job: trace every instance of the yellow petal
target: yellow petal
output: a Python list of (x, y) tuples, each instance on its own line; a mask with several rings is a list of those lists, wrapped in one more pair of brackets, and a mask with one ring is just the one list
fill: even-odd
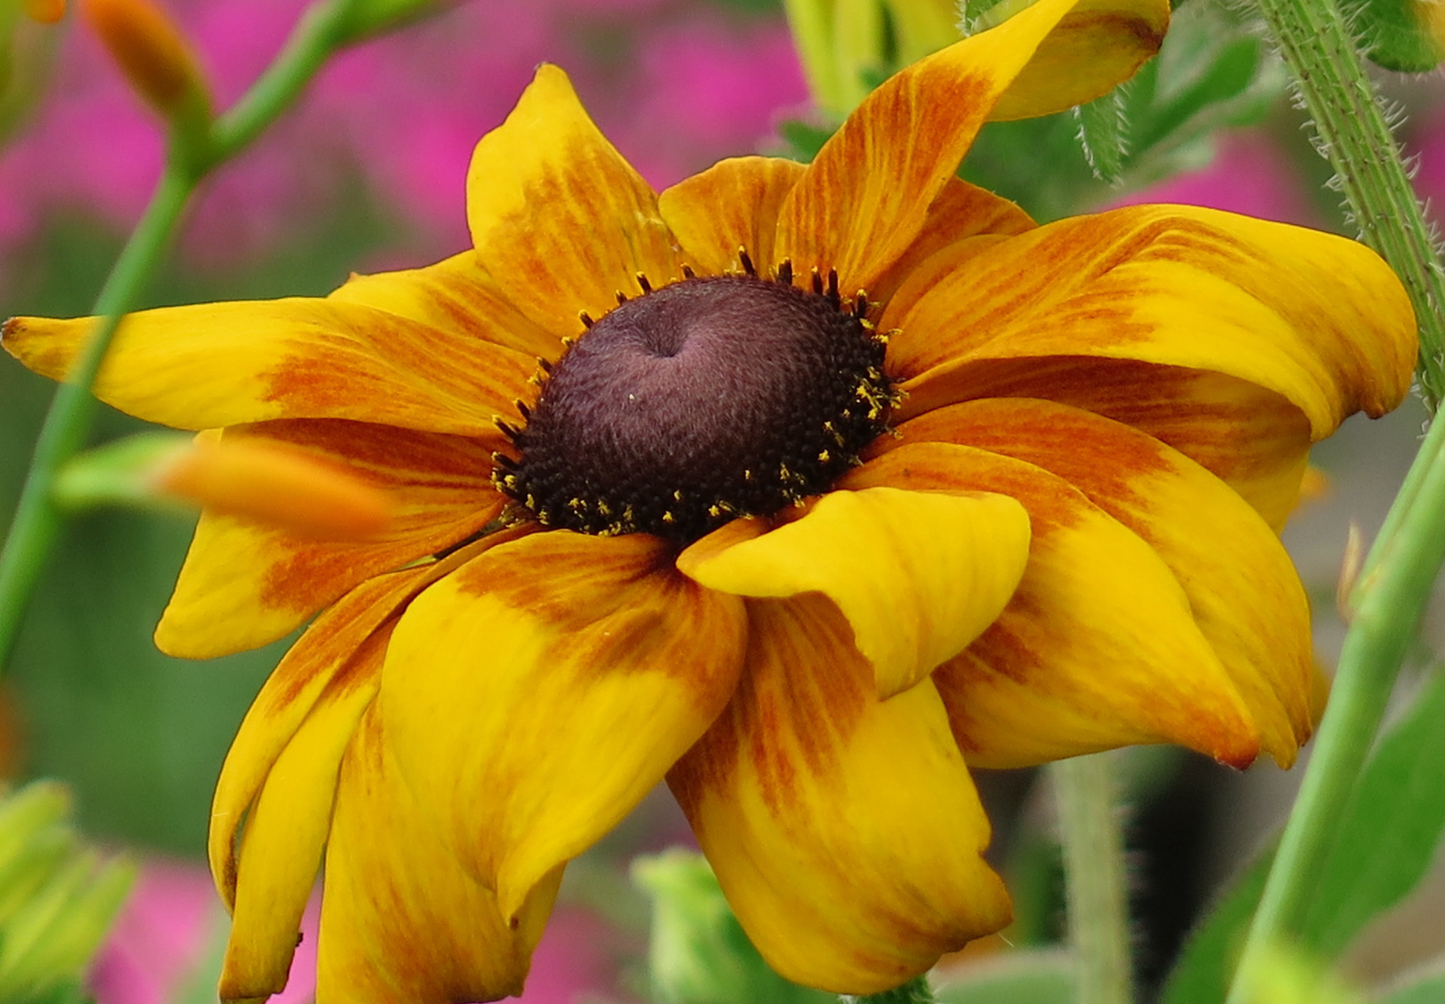
[(854, 492), (837, 491), (824, 496), (804, 517), (720, 552), (686, 550), (677, 562), (680, 570), (706, 587), (740, 596), (781, 598), (819, 591), (835, 603), (851, 627), (856, 646), (873, 667), (878, 697), (886, 698), (916, 684), (940, 663), (958, 653), (994, 621), (1016, 588), (1028, 559), (1029, 527), (1027, 512), (1013, 499), (997, 495), (957, 495), (876, 488)]
[(843, 290), (869, 289), (903, 255), (923, 227), (931, 203), (952, 176), (983, 122), (1043, 41), (1079, 0), (1041, 0), (994, 29), (957, 43), (902, 70), (873, 92), (824, 146), (782, 206), (776, 254), (792, 258), (796, 270), (837, 268)]
[(165, 652), (182, 657), (207, 658), (258, 646), (282, 637), (361, 581), (434, 554), (480, 530), (500, 512), (504, 501), (490, 483), (491, 459), (486, 445), (466, 439), (350, 422), (296, 421), (226, 429), (223, 440), (283, 444), (345, 467), (384, 491), (394, 506), (387, 532), (363, 541), (321, 541), (279, 526), (233, 516), (203, 513), (171, 600), (156, 631), (156, 644)]
[(1064, 479), (1153, 548), (1182, 586), (1195, 620), (1253, 715), (1263, 748), (1283, 766), (1288, 766), (1311, 731), (1309, 711), (1312, 652), (1308, 604), (1301, 584), (1287, 553), (1267, 524), (1234, 491), (1194, 462), (1147, 435), (1085, 411), (1041, 400), (979, 400), (932, 412), (899, 428), (904, 442), (935, 441), (965, 444), (1028, 462)]
[(285, 988), (299, 936), (301, 919), (319, 869), (330, 826), (341, 761), (361, 717), (375, 695), (389, 627), (370, 635), (348, 662), (344, 672), (331, 680), (272, 764), (258, 795), (248, 810), (235, 861), (233, 917), (220, 980), (220, 996), (225, 1000), (244, 1000), (278, 993)]
[(870, 669), (850, 644), (848, 627), (830, 603), (814, 595), (751, 602), (747, 668), (728, 710), (667, 777), (741, 923), (772, 968), (793, 981), (842, 993), (863, 994), (889, 989), (930, 968), (940, 955), (1007, 924), (1010, 913), (1006, 891), (981, 858), (990, 830), (932, 684), (926, 681), (885, 701), (877, 699)]
[(1287, 398), (1308, 417), (1315, 438), (1325, 437), (1354, 410), (1378, 415), (1398, 404), (1410, 386), (1416, 350), (1414, 315), (1401, 284), (1377, 255), (1353, 241), (1292, 226), (1186, 206), (1137, 206), (1051, 224), (994, 245), (910, 301), (901, 292), (885, 313), (882, 323), (905, 331), (890, 344), (889, 371), (903, 378), (910, 415), (973, 395), (959, 376), (971, 361), (983, 359), (1044, 359), (1061, 356), (1125, 359), (1219, 372), (1249, 381)]
[(997, 122), (1052, 114), (1098, 98), (1134, 75), (1141, 65), (1158, 51), (1169, 23), (1170, 7), (1168, 0), (1083, 0), (1057, 25), (995, 106), (990, 117)]
[(474, 876), (496, 890), (503, 914), (511, 919), (542, 878), (586, 848), (621, 819), (710, 724), (731, 693), (742, 658), (745, 622), (741, 600), (701, 588), (672, 567), (670, 545), (644, 534), (605, 538), (552, 530), (500, 546), (434, 585), (410, 605), (392, 640), (383, 674), (381, 704), (398, 764), (438, 830)]
[(634, 294), (640, 291), (636, 273), (643, 272), (655, 286), (678, 276), (672, 236), (659, 214), (655, 193), (594, 126), (561, 68), (544, 63), (503, 125), (484, 136), (475, 148), (468, 176), (468, 217), (473, 241), (483, 266), (501, 283), (509, 298), (541, 327), (558, 337), (580, 334), (579, 310), (597, 318), (616, 305), (616, 293)]
[[(341, 418), (436, 432), (494, 437), (493, 416), (508, 411), (536, 366), (535, 358), (478, 339), (450, 333), (371, 307), (329, 299), (294, 298), (160, 308), (131, 314), (121, 323), (94, 388), (98, 398), (142, 419), (181, 428), (201, 429), (283, 418)], [(93, 319), (11, 318), (0, 331), (4, 347), (29, 368), (54, 379), (63, 379), (93, 328)]]
[(933, 678), (949, 710), (957, 741), (970, 764), (989, 767), (1022, 766), (1123, 745), (1162, 742), (1184, 745), (1238, 767), (1252, 762), (1260, 744), (1251, 715), (1220, 661), (1194, 621), (1188, 598), (1169, 568), (1151, 547), (1062, 479), (1038, 467), (971, 447), (921, 442), (893, 450), (844, 477), (840, 487), (892, 485), (918, 490), (988, 491), (1014, 496), (1028, 509), (1033, 533), (1029, 565), (1009, 605), (973, 644), (935, 671)]
[(451, 853), (399, 775), (376, 708), (366, 715), (343, 764), (327, 853), (317, 963), (317, 1004), (452, 1004), (518, 995), (561, 879), (561, 868), (541, 878), (532, 894), (507, 918), (499, 911), (495, 895), (471, 875)]
[(417, 269), (352, 276), (328, 297), (332, 300), (369, 306), (442, 330), (458, 338), (484, 340), (533, 356), (555, 357), (561, 348), (558, 336), (539, 327), (507, 299), (474, 250), (469, 249), (433, 265)]
[[(1302, 412), (1282, 396), (1257, 385), (1224, 374), (1115, 359), (1056, 357), (1048, 359), (1008, 360), (978, 360), (954, 369), (948, 383), (969, 398), (1009, 396), (1052, 400), (1091, 411), (1140, 430), (1185, 454), (1231, 486), (1278, 532), (1297, 505), (1311, 444), (1310, 425)], [(913, 401), (904, 401), (900, 411), (911, 414)]]
[(746, 248), (760, 273), (779, 264), (774, 252), (775, 231), (780, 205), (805, 169), (803, 164), (778, 158), (743, 157), (724, 160), (662, 192), (658, 200), (661, 214), (681, 245), (680, 258), (700, 273), (718, 274), (740, 268), (739, 248)]

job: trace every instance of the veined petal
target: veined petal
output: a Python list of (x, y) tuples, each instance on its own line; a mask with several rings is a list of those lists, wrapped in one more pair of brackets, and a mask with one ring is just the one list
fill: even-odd
[(1173, 572), (1188, 599), (1194, 621), (1213, 648), (1255, 719), (1262, 747), (1283, 766), (1288, 766), (1311, 731), (1310, 704), (1312, 649), (1307, 598), (1288, 555), (1268, 525), (1234, 491), (1203, 468), (1148, 435), (1083, 410), (1040, 400), (996, 399), (975, 401), (934, 411), (899, 427), (904, 442), (936, 441), (964, 444), (1025, 461), (1064, 479), (1153, 548)]
[(461, 340), (480, 339), (529, 355), (552, 358), (561, 350), (558, 336), (539, 327), (507, 299), (473, 248), (432, 265), (415, 269), (362, 275), (353, 273), (346, 283), (330, 294), (329, 299), (372, 307), (445, 331)]
[(974, 360), (1080, 356), (1125, 359), (1219, 372), (1255, 383), (1288, 399), (1308, 417), (1315, 438), (1323, 438), (1354, 410), (1378, 415), (1397, 405), (1409, 388), (1416, 351), (1415, 322), (1406, 293), (1381, 259), (1362, 245), (1330, 234), (1195, 207), (1139, 206), (1060, 221), (993, 245), (962, 269), (910, 300), (900, 295), (885, 312), (883, 324), (913, 332), (890, 346), (890, 371), (903, 379), (911, 415), (961, 398), (955, 373)]
[[(289, 298), (160, 308), (128, 315), (122, 322), (95, 384), (95, 395), (119, 409), (147, 420), (185, 429), (211, 428), (277, 419), (316, 418), (351, 419), (426, 431), (495, 437), (492, 418), (509, 410), (536, 368), (536, 358), (462, 332), (442, 329), (365, 305), (335, 299)], [(64, 379), (94, 326), (94, 318), (59, 320), (21, 317), (8, 320), (0, 333), (5, 348), (29, 368), (54, 379)]]
[(473, 876), (496, 891), (502, 914), (511, 919), (543, 878), (590, 845), (626, 814), (725, 707), (741, 666), (746, 622), (740, 599), (702, 588), (674, 569), (672, 547), (645, 533), (603, 538), (557, 529), (500, 546), (439, 582), (412, 602), (392, 639), (383, 674), (381, 703), (398, 764), (434, 824)]
[(720, 274), (740, 267), (739, 248), (745, 248), (761, 273), (779, 263), (773, 251), (779, 209), (788, 193), (806, 169), (803, 164), (779, 158), (743, 157), (728, 159), (663, 191), (658, 198), (661, 214), (681, 246), (680, 258), (701, 273)]
[(218, 990), (222, 1000), (246, 1000), (278, 993), (285, 989), (299, 936), (301, 918), (319, 870), (330, 827), (341, 759), (378, 687), (381, 663), (390, 629), (387, 625), (365, 639), (342, 673), (331, 680), (269, 768), (263, 785), (247, 812), (234, 863), (232, 922)]
[[(951, 372), (947, 387), (960, 395), (958, 400), (1002, 396), (1046, 399), (1082, 408), (1138, 429), (1185, 454), (1231, 486), (1278, 531), (1297, 505), (1311, 444), (1310, 425), (1302, 412), (1284, 397), (1255, 384), (1219, 373), (1124, 360), (1080, 357), (1056, 357), (1045, 359), (1006, 360), (984, 359), (962, 365)], [(909, 414), (914, 401), (905, 401), (901, 410)]]
[(544, 63), (503, 124), (482, 138), (475, 149), (468, 176), (467, 199), (471, 235), (483, 265), (499, 280), (510, 300), (542, 327), (558, 337), (580, 334), (579, 310), (597, 318), (616, 305), (616, 293), (639, 293), (637, 273), (642, 272), (657, 286), (679, 275), (673, 238), (659, 212), (654, 192), (597, 129), (581, 104), (564, 71)]
[(322, 614), (299, 639), (268, 678), (248, 710), (228, 753), (214, 792), (207, 853), (218, 890), (228, 909), (235, 909), (237, 881), (236, 835), (275, 763), (324, 693), (338, 701), (354, 691), (373, 687), (378, 642), (371, 641), (411, 598), (427, 585), (494, 545), (516, 537), (518, 531), (500, 531), (439, 561), (367, 580)]
[(835, 604), (850, 625), (856, 646), (873, 668), (878, 697), (886, 698), (912, 686), (975, 639), (1000, 614), (1023, 574), (1029, 551), (1029, 515), (1016, 500), (1000, 495), (903, 491), (887, 487), (828, 493), (802, 518), (718, 552), (711, 547), (686, 551), (678, 558), (678, 569), (708, 588), (746, 597), (784, 598), (819, 591)]
[(941, 954), (1008, 924), (1011, 910), (1002, 884), (981, 858), (991, 832), (936, 692), (929, 680), (886, 700), (878, 700), (870, 669), (850, 643), (848, 625), (823, 597), (806, 595), (787, 600), (751, 600), (747, 667), (727, 711), (667, 777), (745, 931), (773, 968), (788, 979), (837, 992), (859, 994), (887, 990), (930, 968)]
[(203, 513), (171, 600), (156, 630), (156, 643), (164, 652), (181, 657), (207, 658), (255, 647), (282, 637), (359, 582), (434, 554), (480, 530), (499, 513), (505, 501), (489, 481), (492, 464), (487, 444), (467, 439), (346, 421), (271, 422), (225, 430), (224, 436), (276, 442), (298, 447), (339, 464), (385, 490), (394, 501), (394, 515), (385, 534), (362, 541), (320, 541), (277, 526), (231, 516)]
[(776, 254), (792, 259), (796, 270), (837, 268), (843, 290), (872, 289), (877, 279), (904, 254), (924, 226), (929, 207), (956, 170), (981, 125), (1045, 39), (1077, 4), (1078, 0), (1041, 0), (996, 28), (964, 40), (906, 67), (870, 94), (826, 144), (782, 204)]
[(1142, 64), (1157, 53), (1169, 22), (1170, 6), (1167, 0), (1082, 0), (1039, 45), (1037, 52), (995, 105), (990, 118), (998, 122), (1052, 114), (1095, 99), (1134, 75)]
[(974, 448), (940, 443), (920, 443), (891, 450), (845, 476), (839, 487), (860, 488), (883, 484), (918, 490), (988, 491), (1015, 496), (1029, 512), (1033, 533), (1029, 565), (1011, 601), (983, 636), (932, 674), (965, 757), (973, 766), (1021, 766), (1124, 745), (1164, 742), (1187, 746), (1238, 767), (1253, 761), (1260, 743), (1251, 715), (1220, 661), (1194, 621), (1188, 598), (1167, 565), (1150, 546), (1062, 479), (1036, 466)]
[(377, 707), (367, 713), (343, 762), (327, 855), (318, 953), (317, 1004), (452, 1004), (518, 995), (563, 874), (560, 867), (540, 879), (532, 893), (507, 917), (498, 908), (495, 894), (480, 883), (452, 855), (397, 770)]

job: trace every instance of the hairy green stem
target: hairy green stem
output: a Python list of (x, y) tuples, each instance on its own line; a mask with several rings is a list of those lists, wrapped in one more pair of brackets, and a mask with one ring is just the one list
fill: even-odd
[(1123, 830), (1113, 768), (1113, 754), (1104, 753), (1058, 761), (1049, 767), (1055, 785), (1064, 855), (1069, 939), (1076, 957), (1077, 972), (1076, 1004), (1127, 1004), (1132, 998), (1132, 975)]
[(860, 996), (843, 995), (839, 1000), (845, 1004), (934, 1004), (935, 998), (926, 977), (921, 976), (895, 989), (876, 994)]
[(1385, 259), (1405, 284), (1420, 324), (1421, 350), (1418, 372), (1424, 398), (1433, 414), (1445, 391), (1445, 276), (1398, 148), (1356, 48), (1346, 20), (1336, 0), (1257, 0), (1259, 8), (1293, 73), (1303, 101), (1312, 118), (1321, 152), (1333, 166), (1340, 189), (1360, 230), (1362, 240)]

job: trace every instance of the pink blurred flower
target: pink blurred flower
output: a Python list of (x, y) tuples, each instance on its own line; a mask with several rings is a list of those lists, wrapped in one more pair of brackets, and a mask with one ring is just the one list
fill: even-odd
[(1263, 133), (1237, 132), (1220, 136), (1216, 155), (1208, 167), (1183, 174), (1121, 199), (1116, 205), (1175, 203), (1209, 207), (1277, 221), (1319, 226), (1318, 216), (1305, 193), (1307, 189), (1283, 155)]

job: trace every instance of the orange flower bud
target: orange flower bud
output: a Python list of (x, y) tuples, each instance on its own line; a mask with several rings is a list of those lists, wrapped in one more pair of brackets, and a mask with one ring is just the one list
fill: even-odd
[(211, 511), (269, 523), (303, 535), (323, 539), (357, 539), (372, 536), (386, 528), (390, 518), (390, 502), (382, 492), (341, 467), (294, 449), (277, 444), (222, 438), (203, 435), (159, 464), (152, 476), (156, 492), (205, 507)]
[(47, 24), (58, 22), (64, 15), (66, 8), (65, 0), (24, 0), (23, 6), (26, 13), (30, 18), (38, 22)]
[(83, 0), (82, 11), (87, 21), (121, 68), (134, 90), (169, 121), (209, 117), (210, 103), (208, 88), (188, 42), (166, 13), (150, 0)]

